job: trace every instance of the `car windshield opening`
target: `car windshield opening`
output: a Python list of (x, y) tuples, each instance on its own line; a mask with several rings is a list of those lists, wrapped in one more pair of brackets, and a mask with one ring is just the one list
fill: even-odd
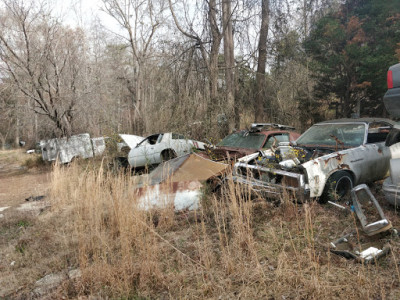
[(300, 146), (303, 145), (309, 145), (332, 146), (359, 146), (363, 144), (365, 135), (365, 124), (338, 124), (333, 123), (329, 124), (319, 124), (313, 126), (297, 139), (296, 144)]
[(265, 136), (260, 134), (253, 134), (255, 133), (250, 134), (247, 132), (242, 132), (234, 133), (226, 137), (219, 143), (216, 145), (219, 146), (234, 147), (239, 148), (254, 149), (256, 150), (261, 148), (264, 142), (265, 138)]

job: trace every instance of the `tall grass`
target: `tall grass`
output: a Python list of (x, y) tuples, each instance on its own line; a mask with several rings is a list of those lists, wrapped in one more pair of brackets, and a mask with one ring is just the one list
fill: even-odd
[(247, 190), (234, 185), (230, 179), (218, 194), (206, 194), (201, 209), (191, 212), (174, 212), (172, 204), (161, 210), (145, 211), (139, 207), (135, 178), (122, 174), (117, 175), (106, 172), (101, 168), (84, 167), (73, 164), (67, 168), (56, 166), (53, 173), (52, 194), (54, 211), (68, 216), (68, 223), (63, 231), (67, 238), (76, 241), (74, 249), (83, 275), (73, 295), (94, 295), (114, 297), (185, 298), (265, 298), (296, 299), (345, 298), (354, 299), (377, 298), (396, 298), (399, 294), (399, 277), (391, 271), (398, 257), (398, 244), (394, 242), (392, 254), (375, 266), (364, 266), (330, 254), (327, 245), (344, 231), (354, 226), (352, 220), (330, 208), (313, 203), (299, 205), (286, 200), (278, 207), (264, 200), (251, 201)]

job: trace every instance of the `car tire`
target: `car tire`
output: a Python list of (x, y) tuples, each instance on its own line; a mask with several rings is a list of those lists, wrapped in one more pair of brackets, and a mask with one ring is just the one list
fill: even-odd
[(163, 162), (166, 161), (170, 160), (177, 157), (177, 156), (174, 150), (170, 149), (166, 149), (168, 150), (164, 150), (161, 154), (161, 157)]
[(319, 201), (321, 203), (326, 203), (329, 201), (335, 202), (339, 202), (345, 200), (350, 194), (351, 190), (353, 187), (353, 180), (352, 176), (349, 172), (343, 171), (338, 171), (330, 176), (325, 185), (325, 187)]

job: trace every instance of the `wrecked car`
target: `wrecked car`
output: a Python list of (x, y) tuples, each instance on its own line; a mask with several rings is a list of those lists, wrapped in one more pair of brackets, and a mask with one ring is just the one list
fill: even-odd
[(393, 116), (398, 117), (400, 116), (400, 63), (390, 67), (387, 74), (387, 83), (388, 89), (384, 96), (383, 100), (386, 108), (389, 113)]
[(296, 128), (284, 125), (271, 123), (253, 123), (250, 129), (235, 132), (227, 136), (223, 139), (213, 148), (206, 148), (206, 151), (203, 156), (211, 159), (215, 161), (221, 161), (229, 159), (235, 160), (242, 157), (256, 152), (262, 150), (268, 149), (274, 146), (278, 146), (279, 142), (289, 142), (294, 141), (301, 135), (293, 131)]
[(129, 168), (128, 157), (129, 152), (137, 146), (140, 142), (144, 140), (144, 137), (139, 136), (135, 135), (125, 134), (118, 134), (117, 139), (107, 139), (108, 145), (108, 149), (109, 153), (113, 158), (111, 163), (114, 170), (119, 170), (122, 168)]
[(148, 136), (144, 140), (137, 144), (135, 148), (131, 149), (128, 155), (128, 159), (129, 165), (133, 168), (142, 168), (146, 166), (158, 164), (167, 160), (190, 153), (195, 149), (204, 150), (206, 145), (202, 142), (191, 140), (180, 134), (174, 133), (160, 133)]
[(68, 138), (56, 138), (48, 140), (42, 140), (39, 144), (41, 148), (42, 156), (44, 161), (58, 161), (63, 164), (71, 162), (74, 158), (78, 157), (83, 158), (90, 158), (94, 156), (92, 142), (88, 133), (83, 134), (75, 135)]
[(286, 192), (289, 197), (300, 201), (310, 198), (316, 198), (323, 203), (327, 201), (337, 201), (348, 195), (353, 186), (362, 183), (372, 182), (386, 177), (389, 169), (389, 163), (394, 151), (400, 151), (396, 144), (392, 146), (385, 144), (386, 139), (395, 122), (387, 119), (361, 118), (359, 119), (342, 119), (322, 122), (314, 125), (305, 132), (294, 142), (281, 145), (275, 149), (267, 150), (244, 157), (235, 164), (233, 180), (237, 183), (251, 185), (253, 190), (262, 192), (268, 197), (279, 197)]
[[(390, 67), (387, 73), (387, 83), (388, 89), (384, 96), (384, 103), (387, 110), (393, 117), (400, 118), (400, 64), (397, 64)], [(383, 184), (383, 191), (385, 195), (387, 201), (392, 205), (396, 207), (400, 207), (400, 154), (395, 157), (393, 156), (390, 162), (390, 177), (386, 178)], [(391, 144), (394, 140), (395, 141), (400, 139), (400, 124), (397, 124), (389, 135), (388, 140)]]

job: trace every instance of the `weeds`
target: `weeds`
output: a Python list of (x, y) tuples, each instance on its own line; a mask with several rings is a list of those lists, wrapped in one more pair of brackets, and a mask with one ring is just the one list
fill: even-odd
[(41, 155), (33, 154), (31, 154), (30, 157), (29, 157), (24, 161), (23, 166), (24, 166), (29, 169), (35, 168), (42, 167), (46, 164), (45, 163)]
[[(313, 202), (303, 205), (283, 200), (281, 206), (275, 206), (265, 201), (251, 201), (248, 191), (240, 188), (228, 180), (219, 194), (206, 193), (201, 210), (175, 213), (171, 204), (162, 210), (143, 211), (138, 202), (135, 178), (123, 174), (113, 175), (100, 168), (81, 168), (73, 164), (66, 168), (56, 166), (53, 173), (52, 196), (54, 202), (53, 213), (62, 215), (68, 222), (62, 232), (66, 240), (76, 241), (73, 251), (83, 275), (73, 295), (95, 295), (118, 298), (257, 298), (313, 299), (346, 297), (350, 299), (371, 298), (395, 298), (399, 293), (399, 280), (396, 263), (398, 259), (399, 248), (396, 241), (391, 255), (385, 258), (376, 266), (364, 266), (330, 254), (327, 244), (344, 230), (355, 227), (351, 216), (343, 216), (330, 208)], [(392, 218), (393, 223), (398, 222), (397, 218)]]

